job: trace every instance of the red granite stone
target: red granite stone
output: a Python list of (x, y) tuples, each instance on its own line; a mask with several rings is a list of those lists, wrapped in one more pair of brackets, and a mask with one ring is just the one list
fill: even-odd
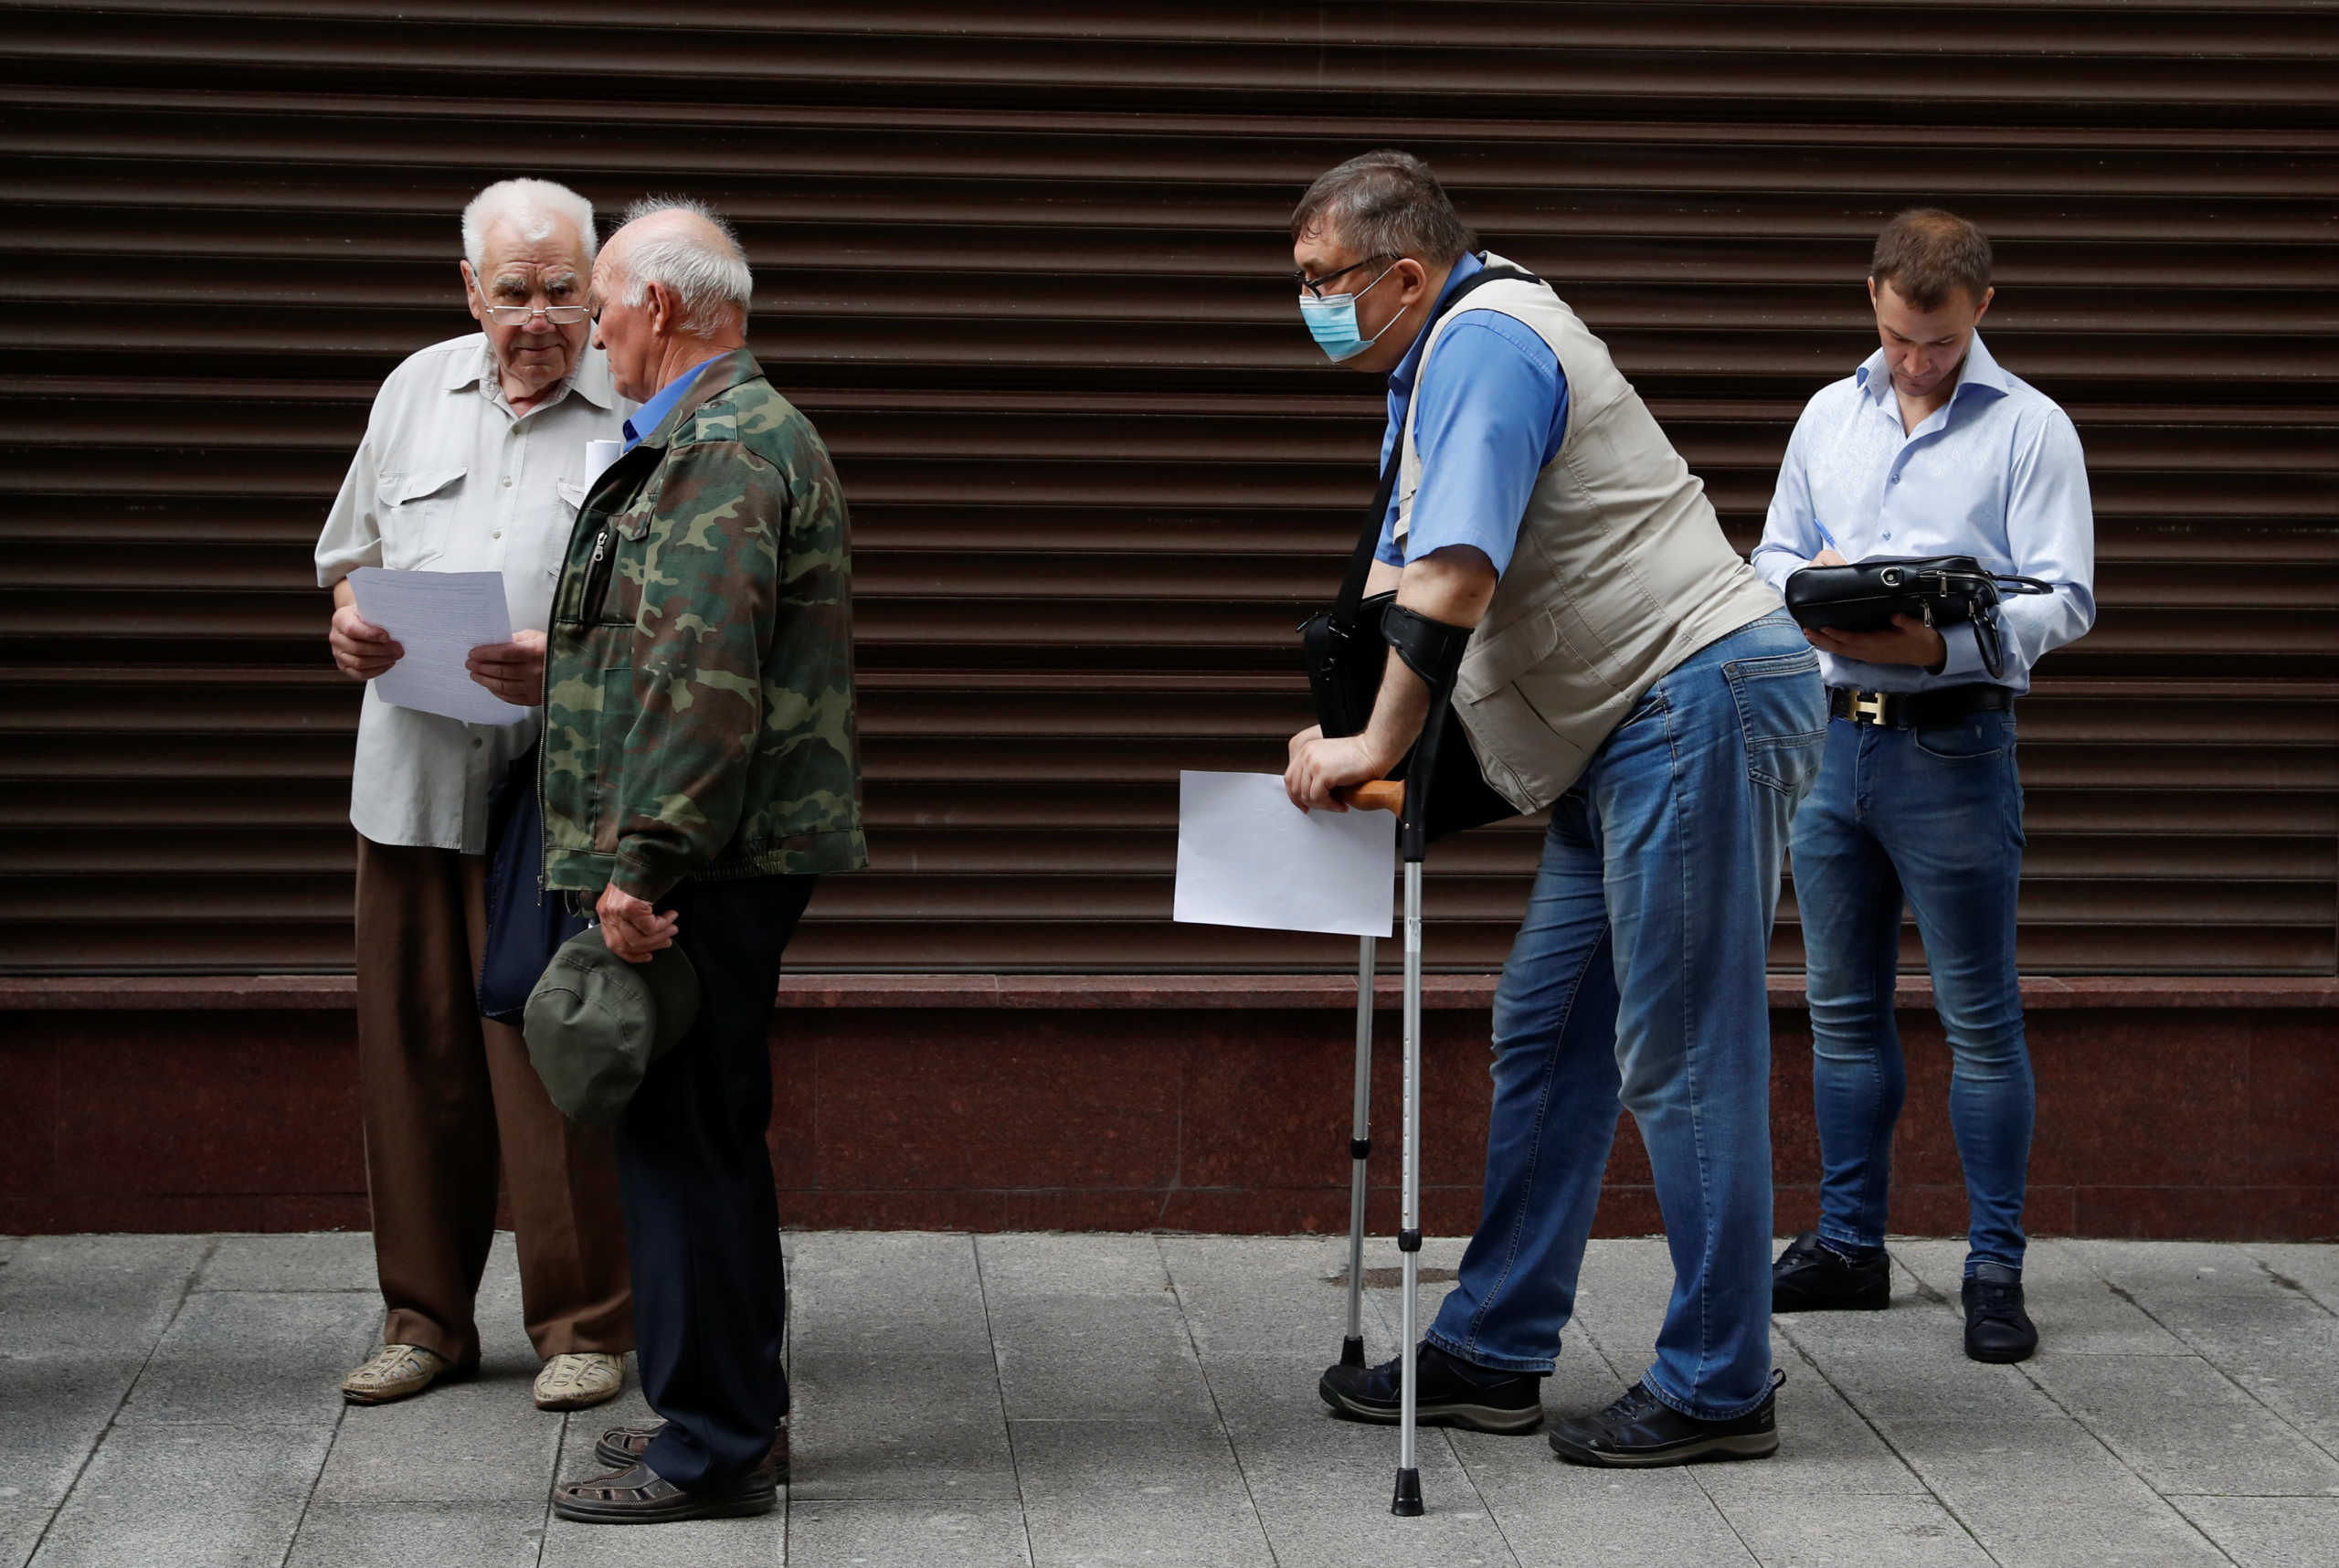
[(2238, 1131), (2245, 1180), (2256, 1182), (2339, 1187), (2339, 1030), (2318, 1015), (2265, 1013), (2237, 1021), (2221, 1033), (2247, 1041), (2247, 1126)]
[(59, 1078), (57, 1040), (53, 1030), (36, 1027), (0, 1030), (0, 1082), (6, 1083), (7, 1092), (0, 1097), (0, 1194), (23, 1195), (48, 1192), (56, 1180)]
[(821, 1044), (817, 1056), (816, 1184), (824, 1190), (1166, 1187), (1177, 1175), (1181, 1043), (1170, 1030), (1113, 1029), (1082, 1015), (966, 1011), (856, 1015), (849, 1029)]
[(132, 1014), (76, 1014), (56, 1035), (61, 1059), (74, 1064), (58, 1084), (57, 1150), (60, 1181), (89, 1192), (259, 1195), (363, 1193), (365, 1188), (354, 1044), (346, 1019), (323, 1013), (274, 1012), (254, 1015), (218, 1012), (164, 1018)]
[(2217, 1187), (2244, 1181), (2249, 1127), (2251, 1058), (2244, 1028), (2209, 1011), (2158, 1012), (2114, 1010), (2044, 1014), (2030, 1024), (2031, 1050), (2038, 1092), (2038, 1116), (2030, 1164), (2034, 1181)]
[(2339, 1190), (2326, 1188), (2230, 1187), (2227, 1188), (2083, 1185), (2077, 1190), (2077, 1232), (2084, 1235), (2143, 1239), (2246, 1240), (2272, 1236), (2310, 1241), (2339, 1240)]

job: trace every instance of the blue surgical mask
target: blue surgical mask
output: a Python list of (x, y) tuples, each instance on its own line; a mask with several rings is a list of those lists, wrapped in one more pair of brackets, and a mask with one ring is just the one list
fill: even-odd
[(1315, 342), (1336, 363), (1350, 359), (1372, 346), (1381, 334), (1367, 339), (1360, 334), (1356, 320), (1356, 302), (1393, 270), (1394, 261), (1360, 291), (1312, 296), (1303, 291), (1298, 301), (1302, 316)]

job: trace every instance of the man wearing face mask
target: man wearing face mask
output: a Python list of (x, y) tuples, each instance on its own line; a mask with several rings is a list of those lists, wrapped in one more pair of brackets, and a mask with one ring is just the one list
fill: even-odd
[[(1826, 714), (1815, 659), (1772, 592), (1728, 546), (1702, 490), (1603, 345), (1544, 282), (1521, 276), (1472, 283), (1509, 265), (1480, 252), (1425, 164), (1400, 152), (1352, 159), (1311, 185), (1290, 221), (1303, 314), (1331, 358), (1387, 377), (1390, 412), (1382, 453), (1400, 464), (1368, 593), (1396, 591), (1382, 629), (1393, 645), (1371, 721), (1359, 736), (1293, 736), (1286, 787), (1303, 809), (1338, 808), (1333, 789), (1387, 775), (1413, 744), (1440, 685), (1488, 782), (1521, 812), (1551, 811), (1541, 865), (1493, 1009), (1494, 1091), (1481, 1221), (1418, 1358), (1421, 1419), (1494, 1432), (1532, 1430), (1572, 1300), (1620, 1105), (1633, 1112), (1648, 1151), (1677, 1278), (1652, 1366), (1607, 1409), (1555, 1425), (1551, 1445), (1575, 1464), (1641, 1466), (1766, 1456), (1777, 1447), (1768, 1327), (1771, 1218), (1766, 955), (1790, 811), (1815, 775)], [(1320, 1393), (1340, 1414), (1392, 1422), (1400, 1413), (1400, 1365), (1328, 1370)]]
[(494, 1234), (500, 1171), (511, 1196), (526, 1329), (545, 1366), (534, 1387), (539, 1406), (565, 1411), (600, 1403), (618, 1393), (633, 1329), (615, 1171), (608, 1135), (565, 1120), (534, 1073), (519, 1028), (481, 1018), (477, 988), (484, 936), (489, 788), (530, 752), (539, 730), (545, 635), (556, 571), (588, 479), (586, 442), (614, 437), (633, 403), (617, 395), (603, 355), (587, 345), (593, 209), (578, 194), (545, 180), (506, 180), (480, 192), (461, 214), (465, 299), (482, 330), (414, 353), (386, 379), (314, 553), (320, 585), (334, 592), (329, 645), (345, 675), (370, 682), (403, 655), (397, 643), (357, 614), (347, 574), (359, 567), (502, 573), (515, 641), (472, 652), (473, 679), (531, 714), (511, 726), (482, 726), (385, 703), (369, 685), (359, 719), (350, 818), (358, 834), (355, 917), (361, 1105), (378, 1274), (387, 1309), (382, 1350), (344, 1382), (349, 1402), (373, 1404), (407, 1397), (475, 1367), (481, 1351), (473, 1302)]
[(1941, 630), (1904, 616), (1890, 631), (1811, 630), (1830, 691), (1831, 716), (1821, 782), (1794, 824), (1793, 856), (1805, 943), (1822, 1181), (1818, 1229), (1802, 1234), (1775, 1263), (1773, 1310), (1882, 1309), (1890, 1300), (1886, 1240), (1890, 1142), (1906, 1086), (1893, 1010), (1902, 902), (1914, 912), (1953, 1062), (1951, 1119), (1969, 1192), (1969, 1249), (1963, 1288), (1966, 1353), (1986, 1362), (2025, 1360), (2038, 1340), (2022, 1300), (2023, 1209), (2035, 1098), (2016, 962), (2016, 901), (2024, 841), (2013, 707), (2041, 655), (2086, 633), (2094, 620), (2091, 503), (2082, 450), (2071, 421), (2051, 399), (1999, 367), (1977, 332), (1992, 299), (1990, 243), (1972, 223), (1934, 208), (1897, 217), (1877, 240), (1867, 286), (1882, 346), (1853, 373), (1813, 397), (1788, 445), (1755, 567), (1777, 587), (1804, 567), (1871, 556), (1973, 556), (1984, 569), (2038, 577), (2054, 591), (2001, 604), (2005, 664), (1991, 674), (1970, 621)]

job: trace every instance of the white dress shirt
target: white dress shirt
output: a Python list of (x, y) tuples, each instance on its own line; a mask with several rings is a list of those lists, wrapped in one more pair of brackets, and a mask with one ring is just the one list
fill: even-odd
[[(567, 383), (524, 415), (515, 415), (503, 393), (483, 334), (475, 333), (418, 351), (390, 374), (375, 400), (368, 427), (325, 523), (315, 554), (319, 585), (330, 588), (357, 567), (503, 574), (513, 630), (545, 630), (567, 543), (587, 484), (587, 441), (615, 439), (633, 404), (615, 395), (604, 355), (587, 344)], [(353, 779), (351, 821), (359, 833), (378, 843), (485, 852), (488, 786), (537, 738), (541, 710), (508, 726), (479, 726), (383, 703), (369, 682), (363, 702)]]
[(1968, 554), (1986, 569), (2039, 578), (2054, 586), (2053, 594), (2002, 599), (2003, 673), (1990, 675), (1970, 622), (1942, 629), (1948, 654), (1942, 672), (1820, 656), (1824, 679), (1830, 685), (1896, 693), (1992, 681), (2026, 693), (2033, 665), (2048, 652), (2084, 635), (2095, 620), (2091, 500), (2080, 443), (2070, 419), (2052, 399), (1999, 366), (1976, 333), (1951, 398), (1911, 431), (1906, 431), (1881, 348), (1848, 377), (1822, 389), (1809, 402), (1790, 439), (1761, 543), (1751, 558), (1759, 574), (1783, 594), (1787, 577), (1810, 564), (1831, 541), (1846, 560)]

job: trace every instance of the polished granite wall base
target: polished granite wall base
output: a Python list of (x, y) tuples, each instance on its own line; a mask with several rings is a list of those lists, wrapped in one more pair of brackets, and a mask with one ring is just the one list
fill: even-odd
[[(1353, 983), (1334, 978), (812, 976), (789, 980), (773, 1046), (777, 1096), (771, 1143), (786, 1222), (804, 1227), (1329, 1232), (1346, 1228)], [(331, 980), (0, 980), (0, 1232), (295, 1230), (366, 1225), (348, 981)], [(2039, 1235), (2296, 1240), (2339, 1238), (2339, 983), (2326, 980), (2046, 980), (2025, 987), (2040, 1103), (2027, 1221)], [(1466, 1234), (1475, 1221), (1487, 1097), (1487, 979), (1434, 977), (1425, 1005), (1425, 1229)], [(1910, 1088), (1895, 1158), (1893, 1228), (1939, 1235), (1963, 1231), (1964, 1197), (1946, 1118), (1948, 1058), (1922, 985), (1901, 995)], [(1810, 1103), (1809, 1037), (1795, 981), (1773, 990), (1778, 1230), (1814, 1223), (1817, 1151)], [(1394, 1010), (1380, 1013), (1374, 1085), (1373, 1225), (1384, 1234), (1396, 1225), (1399, 1038)], [(1598, 1232), (1641, 1235), (1661, 1228), (1642, 1148), (1628, 1122), (1618, 1130)]]

